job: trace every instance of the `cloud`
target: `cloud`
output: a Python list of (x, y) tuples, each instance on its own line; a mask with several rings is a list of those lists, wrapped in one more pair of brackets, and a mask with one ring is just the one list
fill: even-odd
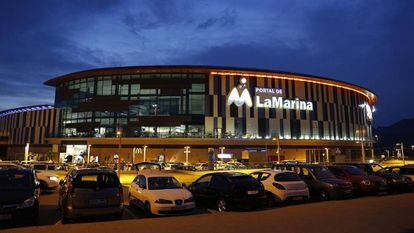
[(217, 25), (221, 27), (227, 27), (235, 25), (237, 14), (235, 10), (231, 10), (227, 8), (224, 11), (223, 15), (219, 17), (212, 17), (201, 23), (196, 27), (199, 29), (206, 29), (214, 26)]

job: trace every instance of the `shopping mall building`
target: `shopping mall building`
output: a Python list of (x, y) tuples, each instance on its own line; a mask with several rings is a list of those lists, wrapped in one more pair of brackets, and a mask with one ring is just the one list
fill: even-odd
[(219, 157), (255, 162), (286, 160), (298, 160), (312, 162), (361, 160), (361, 142), (368, 149), (373, 142), (371, 127), (373, 107), (377, 99), (376, 95), (369, 90), (356, 85), (322, 77), (275, 71), (224, 67), (196, 66), (138, 66), (95, 69), (68, 74), (50, 79), (45, 84), (56, 88), (54, 107), (42, 105), (39, 109), (27, 107), (0, 112), (0, 150), (10, 158), (23, 159), (25, 153), (47, 153), (54, 161), (63, 161), (65, 156), (81, 154), (102, 163), (112, 161), (117, 154), (126, 161), (142, 161), (145, 153), (146, 160), (185, 161), (188, 154), (189, 162), (207, 161)]

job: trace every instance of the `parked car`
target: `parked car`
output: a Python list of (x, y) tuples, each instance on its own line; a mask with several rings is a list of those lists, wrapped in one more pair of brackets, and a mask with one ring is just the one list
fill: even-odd
[(188, 213), (194, 210), (195, 206), (193, 195), (178, 182), (173, 176), (156, 171), (144, 170), (145, 171), (140, 171), (131, 184), (128, 194), (130, 206), (135, 206), (144, 210), (146, 216), (149, 217), (153, 215), (158, 215), (177, 214)]
[(268, 205), (273, 206), (277, 202), (283, 202), (287, 200), (297, 201), (301, 201), (309, 199), (309, 191), (307, 186), (305, 182), (295, 173), (291, 171), (269, 170), (265, 170), (252, 173), (251, 176), (261, 182), (264, 186), (266, 193)]
[(103, 215), (112, 215), (117, 218), (121, 218), (123, 213), (123, 190), (118, 177), (114, 171), (88, 168), (73, 170), (67, 175), (65, 179), (60, 182), (61, 187), (59, 193), (58, 205), (62, 215), (62, 222), (66, 222), (69, 220), (88, 216)]
[(412, 180), (414, 180), (414, 165), (407, 165), (403, 166), (397, 166), (387, 167), (386, 169), (390, 172), (394, 172), (399, 174), (403, 176), (409, 177)]
[(327, 167), (337, 178), (349, 181), (353, 184), (356, 194), (377, 194), (383, 192), (387, 192), (388, 188), (386, 180), (380, 177), (374, 175), (370, 175), (359, 168), (354, 166), (346, 165), (332, 165)]
[[(40, 184), (40, 188), (43, 190), (54, 190), (58, 188), (59, 184), (59, 180), (58, 175), (55, 174), (47, 171), (39, 170), (35, 170), (35, 173), (36, 177)], [(0, 162), (0, 167), (12, 167), (25, 169), (27, 167), (11, 162)]]
[(399, 174), (404, 180), (406, 185), (406, 189), (409, 191), (414, 190), (414, 166), (412, 165), (407, 165), (403, 166), (397, 166), (384, 168), (389, 172), (391, 172)]
[(159, 163), (149, 162), (142, 162), (138, 163), (135, 163), (134, 166), (135, 170), (139, 171), (144, 170), (158, 170), (158, 171), (162, 169), (162, 167)]
[(196, 163), (195, 166), (195, 170), (200, 171), (204, 171), (209, 169), (209, 167), (208, 163)]
[(40, 191), (39, 184), (32, 169), (13, 167), (0, 167), (0, 221), (9, 221), (13, 220), (24, 221), (30, 221), (34, 222), (37, 220), (39, 209), (39, 197)]
[(293, 164), (295, 163), (287, 163), (285, 164), (277, 164), (273, 166), (273, 169), (282, 170), (289, 170), (294, 172), (298, 174), (301, 178), (308, 186), (310, 194), (313, 197), (322, 200), (335, 199), (351, 197), (353, 194), (353, 187), (351, 182), (343, 180), (337, 178), (331, 173), (327, 167), (320, 165), (313, 165), (301, 163)]
[(370, 175), (375, 175), (383, 178), (386, 179), (387, 183), (388, 186), (390, 191), (398, 191), (405, 190), (407, 185), (405, 179), (398, 174), (397, 173), (393, 173), (388, 171), (378, 164), (374, 163), (340, 163), (343, 165), (351, 165), (360, 168)]
[(243, 173), (233, 172), (219, 172), (215, 173), (211, 173), (203, 175), (189, 186), (188, 188), (194, 196), (196, 203), (203, 206), (212, 207), (216, 209), (221, 213), (230, 209), (241, 208), (253, 208), (262, 206), (264, 203), (266, 198), (263, 184), (252, 177)]

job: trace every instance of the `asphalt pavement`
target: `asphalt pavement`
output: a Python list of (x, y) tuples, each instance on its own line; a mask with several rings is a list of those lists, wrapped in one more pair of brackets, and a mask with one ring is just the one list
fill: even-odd
[(192, 215), (168, 217), (145, 218), (142, 211), (125, 205), (123, 220), (114, 221), (109, 218), (92, 218), (68, 224), (62, 224), (57, 209), (57, 192), (43, 193), (40, 200), (41, 205), (38, 226), (4, 226), (0, 232), (22, 232), (63, 233), (86, 232), (90, 233), (99, 232), (153, 232), (160, 233), (164, 232), (173, 233), (177, 232), (182, 233), (188, 232), (195, 233), (248, 232), (273, 233), (278, 232), (289, 233), (298, 232), (321, 233), (325, 232), (334, 233), (350, 232), (385, 233), (414, 233), (414, 193), (364, 197), (352, 199), (277, 206), (277, 207), (251, 211), (233, 211), (222, 214), (212, 210), (198, 210)]

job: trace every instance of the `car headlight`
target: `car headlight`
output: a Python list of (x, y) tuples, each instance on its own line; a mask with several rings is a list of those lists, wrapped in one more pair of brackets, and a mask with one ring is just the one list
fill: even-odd
[(170, 200), (163, 199), (159, 199), (155, 201), (155, 203), (160, 204), (170, 204), (174, 203)]
[(185, 202), (186, 203), (190, 202), (194, 202), (194, 198), (192, 197), (185, 199), (184, 203)]
[(18, 208), (20, 209), (27, 208), (34, 206), (36, 200), (35, 197), (31, 197), (27, 199), (21, 204), (20, 205)]
[(47, 177), (52, 181), (58, 182), (59, 181), (58, 177), (54, 176), (49, 176), (51, 177)]
[(361, 183), (361, 184), (366, 185), (371, 185), (371, 182), (368, 180), (363, 180)]

